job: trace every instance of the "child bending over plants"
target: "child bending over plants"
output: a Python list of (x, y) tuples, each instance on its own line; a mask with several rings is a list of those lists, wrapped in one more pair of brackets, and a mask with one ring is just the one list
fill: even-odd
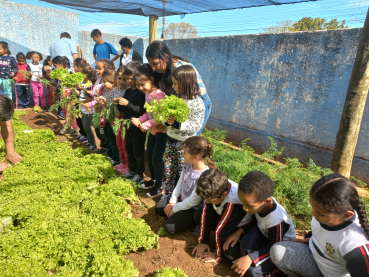
[(257, 226), (242, 226), (232, 234), (228, 238), (223, 247), (225, 250), (238, 245), (238, 252), (236, 252), (231, 260), (233, 263), (232, 268), (238, 274), (242, 276), (246, 273), (247, 276), (285, 276), (283, 272), (279, 271), (275, 264), (270, 260), (270, 249), (275, 242), (284, 241), (289, 241), (296, 238), (296, 234), (293, 222), (286, 211), (276, 200), (273, 196), (275, 187), (273, 182), (269, 176), (262, 172), (258, 171), (251, 171), (244, 176), (239, 183), (238, 192), (239, 200), (242, 202), (244, 211), (251, 215), (255, 215)]
[[(148, 130), (150, 132), (147, 143), (146, 159), (148, 163), (151, 175), (154, 185), (147, 194), (151, 198), (155, 197), (162, 194), (163, 168), (162, 160), (166, 145), (166, 129), (160, 130), (156, 127), (161, 123), (157, 123), (150, 112), (147, 112), (139, 118), (132, 118), (132, 124), (140, 128), (144, 133)], [(143, 64), (135, 69), (133, 73), (134, 81), (138, 89), (145, 94), (145, 101), (150, 104), (155, 100), (158, 104), (165, 97), (165, 93), (159, 88), (159, 84), (154, 80), (154, 72), (149, 64)], [(139, 183), (143, 183), (145, 180), (143, 176), (139, 176), (139, 179), (135, 180)]]
[(369, 254), (368, 250), (369, 238), (369, 225), (364, 205), (360, 198), (354, 185), (345, 177), (334, 173), (322, 177), (311, 187), (309, 195), (313, 218), (311, 222), (311, 233), (306, 236), (305, 239), (295, 239), (291, 241), (284, 241), (274, 244), (270, 251), (271, 259), (279, 268), (282, 271), (289, 276), (311, 276), (358, 276), (362, 277), (369, 276)]
[(196, 192), (196, 186), (199, 179), (202, 174), (211, 167), (214, 168), (216, 167), (212, 160), (212, 145), (206, 138), (199, 136), (193, 136), (183, 141), (182, 146), (185, 161), (182, 173), (171, 197), (158, 201), (155, 206), (155, 212), (159, 215), (168, 217), (164, 224), (164, 227), (167, 233), (172, 234), (180, 233), (190, 229), (200, 224), (200, 219), (202, 212), (204, 201)]
[[(184, 118), (183, 119), (179, 119), (172, 115), (166, 120), (165, 124), (167, 127), (167, 139), (165, 153), (165, 174), (166, 178), (165, 183), (165, 193), (162, 197), (161, 200), (171, 196), (174, 188), (174, 181), (178, 179), (181, 174), (184, 160), (183, 157), (183, 151), (181, 148), (181, 141), (185, 139), (196, 135), (203, 125), (205, 113), (205, 108), (203, 100), (200, 97), (198, 93), (200, 89), (198, 84), (196, 72), (191, 65), (184, 65), (175, 69), (172, 76), (173, 88), (178, 96), (178, 100), (183, 101), (185, 107), (180, 109), (182, 110)], [(145, 188), (149, 188), (153, 184), (144, 184)], [(171, 98), (175, 99), (174, 94)], [(162, 103), (167, 100), (162, 100)]]
[[(243, 209), (242, 203), (238, 197), (238, 184), (228, 179), (226, 175), (218, 169), (210, 168), (201, 175), (197, 183), (196, 193), (205, 201), (201, 217), (199, 235), (197, 240), (198, 244), (191, 253), (195, 255), (195, 259), (199, 259), (208, 262), (219, 262), (224, 259), (233, 260), (240, 252), (239, 242), (235, 245), (231, 245), (225, 250), (224, 245), (230, 235), (243, 226), (252, 226), (255, 221), (253, 216), (245, 212)], [(210, 252), (209, 244), (211, 231), (215, 231), (216, 248), (216, 252)]]

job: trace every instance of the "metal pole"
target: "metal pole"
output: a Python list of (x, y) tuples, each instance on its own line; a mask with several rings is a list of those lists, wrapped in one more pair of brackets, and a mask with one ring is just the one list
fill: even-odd
[(349, 84), (338, 132), (336, 137), (336, 141), (333, 154), (332, 165), (332, 170), (346, 177), (350, 177), (352, 163), (362, 120), (369, 88), (369, 10), (368, 10), (361, 37), (354, 65)]

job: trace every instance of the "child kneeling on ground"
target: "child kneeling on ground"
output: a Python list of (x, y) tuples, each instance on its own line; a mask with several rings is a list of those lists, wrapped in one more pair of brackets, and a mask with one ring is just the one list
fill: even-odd
[[(227, 249), (223, 249), (224, 244), (229, 236), (242, 226), (252, 226), (255, 221), (254, 217), (244, 211), (240, 200), (237, 195), (238, 188), (238, 184), (228, 179), (226, 175), (221, 171), (217, 169), (211, 168), (202, 174), (197, 183), (196, 193), (205, 200), (201, 218), (198, 240), (198, 244), (192, 252), (196, 259), (200, 259), (206, 262), (219, 262), (225, 258), (232, 261), (241, 256), (240, 251), (240, 247), (238, 243), (228, 247)], [(210, 238), (210, 232), (215, 230), (216, 252), (210, 252), (209, 242)]]
[(212, 160), (212, 145), (206, 138), (199, 136), (195, 136), (189, 138), (182, 142), (182, 147), (184, 151), (184, 157), (185, 161), (182, 173), (176, 186), (170, 198), (166, 198), (157, 202), (155, 208), (156, 213), (161, 216), (167, 216), (168, 218), (164, 224), (165, 230), (170, 234), (180, 233), (190, 229), (200, 224), (200, 219), (204, 202), (200, 196), (196, 194), (196, 184), (201, 175), (209, 168), (205, 161), (208, 156), (207, 161), (210, 167), (215, 168), (215, 166)]
[(321, 178), (311, 187), (310, 194), (310, 202), (312, 209), (311, 233), (308, 238), (276, 243), (271, 249), (270, 255), (273, 262), (285, 273), (292, 277), (299, 276), (325, 277), (348, 276), (358, 276), (362, 277), (369, 276), (369, 223), (367, 218), (364, 204), (360, 199), (357, 191), (354, 185), (346, 178), (338, 174), (330, 174)]
[(241, 228), (231, 235), (224, 244), (225, 249), (239, 241), (240, 243), (242, 257), (234, 261), (232, 267), (237, 274), (248, 276), (285, 276), (285, 274), (276, 267), (272, 262), (270, 258), (270, 249), (274, 243), (281, 241), (288, 241), (297, 237), (294, 226), (290, 217), (283, 207), (277, 202), (273, 196), (274, 192), (274, 184), (270, 177), (264, 173), (259, 171), (251, 171), (242, 178), (239, 184), (238, 191), (238, 196), (243, 205), (244, 212), (255, 215), (257, 225), (247, 229)]

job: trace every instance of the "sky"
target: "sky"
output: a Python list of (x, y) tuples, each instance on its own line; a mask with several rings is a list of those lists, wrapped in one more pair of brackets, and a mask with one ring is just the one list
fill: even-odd
[[(250, 8), (225, 11), (190, 14), (181, 19), (179, 15), (165, 17), (166, 24), (173, 22), (185, 22), (194, 25), (198, 31), (201, 37), (216, 36), (251, 34), (261, 33), (266, 28), (274, 25), (285, 20), (297, 21), (304, 17), (317, 17), (331, 19), (345, 20), (347, 25), (352, 28), (362, 27), (369, 7), (369, 0), (324, 0), (320, 1), (293, 4)], [(75, 12), (79, 14), (80, 24), (80, 30), (85, 31), (90, 31), (95, 28), (99, 29), (104, 33), (141, 37), (149, 37), (149, 18), (144, 16), (109, 13), (95, 13), (83, 12), (76, 10), (70, 9), (40, 1), (20, 0), (11, 0), (9, 1)], [(159, 18), (158, 25), (158, 39), (162, 32), (162, 18)]]

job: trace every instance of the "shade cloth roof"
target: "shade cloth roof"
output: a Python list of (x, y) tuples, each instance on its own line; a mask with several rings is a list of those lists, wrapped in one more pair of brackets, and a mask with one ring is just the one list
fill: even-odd
[[(159, 17), (163, 16), (163, 3), (156, 0), (76, 0), (41, 0), (41, 1), (50, 3), (77, 10), (88, 12), (105, 12), (131, 14), (146, 16), (155, 15)], [(188, 14), (213, 11), (229, 10), (234, 9), (257, 7), (272, 5), (292, 4), (297, 3), (315, 1), (320, 1), (318, 0), (221, 0), (170, 0), (174, 3), (166, 3), (165, 10), (165, 16), (184, 14)]]

